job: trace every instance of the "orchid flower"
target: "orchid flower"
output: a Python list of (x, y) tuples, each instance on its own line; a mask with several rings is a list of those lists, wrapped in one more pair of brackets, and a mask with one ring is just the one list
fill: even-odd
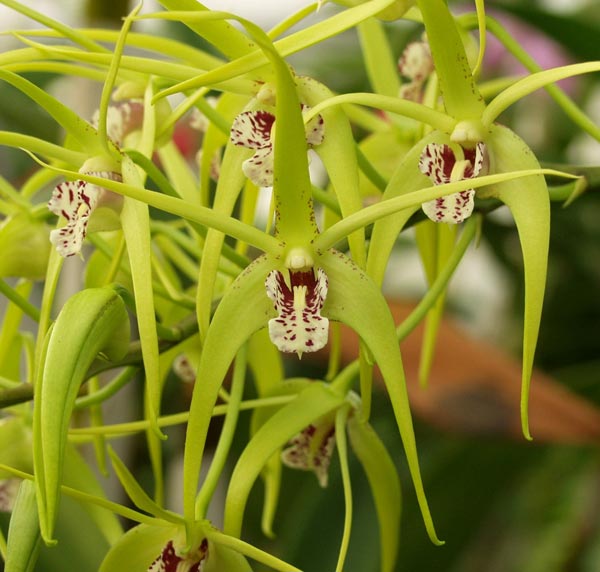
[(317, 422), (308, 425), (299, 433), (291, 439), (289, 447), (282, 451), (281, 458), (283, 464), (289, 467), (314, 472), (321, 487), (326, 488), (328, 481), (328, 472), (332, 454), (335, 447), (335, 429), (332, 422)]
[[(64, 227), (51, 231), (50, 240), (60, 255), (66, 258), (80, 253), (87, 231), (89, 220), (92, 214), (97, 208), (105, 206), (118, 210), (122, 204), (122, 197), (113, 193), (102, 187), (88, 183), (82, 180), (62, 182), (56, 186), (48, 203), (48, 209), (53, 213), (64, 218), (68, 222)], [(111, 171), (90, 171), (86, 170), (82, 173), (115, 181), (121, 181), (121, 174)]]
[[(454, 150), (450, 145), (433, 143), (426, 145), (419, 161), (419, 170), (431, 179), (434, 184), (438, 185), (476, 177), (484, 170), (485, 146), (483, 142), (478, 142), (474, 149), (466, 149), (458, 145), (454, 145)], [(435, 222), (442, 222), (456, 224), (463, 222), (473, 212), (475, 190), (469, 189), (423, 203), (422, 208), (429, 219)]]
[[(263, 109), (255, 111), (247, 111), (237, 116), (234, 121), (231, 128), (231, 141), (236, 145), (255, 150), (254, 155), (243, 163), (242, 167), (245, 175), (259, 187), (268, 187), (273, 185), (273, 163), (274, 159), (273, 146), (273, 128), (275, 121), (275, 115), (269, 111)], [(309, 147), (322, 144), (324, 136), (323, 117), (317, 116), (306, 125), (306, 141)], [(308, 106), (302, 105), (302, 110), (308, 110)]]
[[(438, 543), (422, 485), (403, 369), (392, 316), (380, 290), (358, 265), (345, 255), (329, 247), (317, 247), (319, 235), (314, 212), (308, 166), (307, 148), (313, 145), (325, 163), (342, 207), (359, 212), (358, 171), (349, 122), (343, 114), (335, 110), (321, 118), (317, 113), (305, 128), (300, 101), (307, 101), (311, 106), (330, 96), (328, 91), (311, 82), (293, 76), (288, 67), (260, 30), (246, 21), (241, 22), (260, 43), (275, 72), (275, 114), (269, 112), (259, 100), (250, 103), (256, 108), (242, 112), (233, 122), (230, 141), (224, 152), (222, 173), (216, 189), (215, 209), (233, 208), (241, 183), (238, 175), (241, 171), (259, 186), (272, 185), (275, 210), (275, 233), (273, 244), (238, 276), (223, 296), (207, 327), (200, 320), (200, 331), (204, 336), (197, 376), (203, 382), (194, 386), (190, 410), (184, 456), (184, 517), (187, 522), (204, 516), (196, 511), (196, 498), (202, 451), (208, 428), (209, 416), (226, 372), (239, 349), (257, 331), (267, 326), (273, 343), (282, 351), (299, 354), (319, 349), (326, 343), (328, 320), (341, 321), (357, 331), (380, 367), (389, 392), (428, 534), (434, 543)], [(320, 384), (305, 394), (307, 401), (289, 421), (289, 425), (260, 450), (273, 453), (324, 415), (345, 410), (345, 400), (352, 378), (347, 378), (334, 389), (322, 388)], [(212, 298), (210, 290), (202, 287), (203, 282), (213, 286), (216, 269), (212, 256), (202, 258), (199, 285), (199, 307)], [(262, 468), (253, 462), (253, 470), (236, 472), (232, 482), (243, 488), (245, 493), (230, 491), (232, 499), (241, 499)], [(240, 535), (243, 507), (227, 509), (224, 531), (233, 536)], [(219, 83), (221, 69), (205, 73), (206, 84)], [(248, 160), (240, 146), (255, 150), (254, 156)], [(353, 237), (356, 252), (360, 253), (360, 233)], [(323, 125), (331, 126), (331, 138), (323, 130)]]
[(401, 86), (399, 94), (401, 98), (417, 102), (422, 101), (423, 86), (434, 69), (430, 48), (426, 41), (410, 42), (403, 51), (398, 61), (398, 68), (402, 76), (407, 77), (410, 81)]

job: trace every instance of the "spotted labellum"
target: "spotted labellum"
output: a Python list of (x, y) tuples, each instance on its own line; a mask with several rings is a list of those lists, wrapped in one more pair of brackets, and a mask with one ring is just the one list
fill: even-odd
[(290, 286), (288, 286), (282, 273), (276, 270), (270, 272), (265, 283), (268, 297), (272, 300), (278, 316), (270, 320), (268, 326), (271, 340), (281, 352), (297, 353), (300, 359), (303, 352), (315, 352), (327, 345), (329, 320), (322, 316), (320, 312), (326, 299), (328, 287), (328, 280), (323, 268), (317, 268), (316, 275), (311, 267), (309, 270), (289, 271)]
[[(63, 228), (53, 230), (50, 234), (50, 240), (62, 257), (69, 257), (80, 253), (87, 231), (89, 220), (94, 210), (101, 206), (120, 207), (122, 200), (119, 196), (101, 187), (82, 180), (64, 182), (56, 186), (48, 203), (48, 207), (51, 212), (66, 219), (67, 223)], [(85, 174), (115, 181), (121, 181), (121, 175), (114, 172), (88, 172)]]
[[(275, 115), (265, 110), (243, 112), (234, 119), (231, 129), (230, 139), (236, 146), (242, 146), (255, 151), (253, 156), (242, 164), (243, 173), (258, 187), (268, 187), (273, 185), (274, 151), (273, 128), (275, 121)], [(322, 117), (318, 115), (306, 124), (306, 140), (308, 145), (312, 147), (321, 144), (324, 138), (324, 122)], [(306, 111), (310, 108), (302, 104), (302, 110)]]
[[(484, 143), (480, 142), (472, 149), (467, 149), (457, 145), (455, 150), (450, 145), (433, 143), (427, 145), (420, 156), (419, 168), (422, 173), (430, 178), (433, 183), (437, 185), (469, 179), (476, 177), (482, 173), (486, 155), (486, 149)], [(423, 203), (422, 208), (428, 218), (435, 222), (441, 222), (453, 224), (461, 223), (473, 213), (475, 189), (468, 189), (463, 191)]]
[(321, 487), (326, 488), (328, 481), (328, 472), (332, 454), (335, 447), (335, 429), (329, 422), (309, 425), (291, 440), (291, 446), (284, 450), (281, 455), (282, 461), (287, 467), (314, 472)]
[(408, 44), (404, 50), (398, 62), (398, 69), (402, 75), (410, 80), (401, 86), (399, 96), (404, 99), (421, 102), (423, 98), (423, 91), (424, 85), (430, 75), (434, 70), (434, 66), (433, 61), (428, 43), (424, 41), (416, 41)]
[(203, 539), (197, 550), (184, 555), (178, 553), (172, 541), (168, 542), (161, 553), (148, 569), (148, 572), (202, 572), (205, 562), (208, 557), (208, 541)]

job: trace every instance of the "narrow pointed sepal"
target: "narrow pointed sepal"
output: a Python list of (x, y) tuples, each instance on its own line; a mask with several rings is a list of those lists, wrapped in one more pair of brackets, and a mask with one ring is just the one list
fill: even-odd
[[(550, 221), (550, 202), (546, 183), (542, 174), (496, 184), (490, 188), (489, 195), (498, 198), (508, 206), (513, 216), (518, 230), (524, 263), (525, 299), (523, 342), (521, 413), (523, 434), (527, 439), (531, 439), (528, 420), (528, 404), (530, 380), (541, 318), (546, 280), (549, 243)], [(529, 147), (511, 130), (498, 124), (491, 127), (492, 133), (488, 140), (490, 156), (494, 161), (490, 167), (493, 172), (504, 172), (540, 168), (538, 161)]]

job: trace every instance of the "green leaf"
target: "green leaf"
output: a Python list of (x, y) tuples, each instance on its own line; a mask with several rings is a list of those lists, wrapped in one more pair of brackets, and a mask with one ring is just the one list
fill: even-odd
[(46, 543), (51, 543), (59, 498), (68, 426), (77, 393), (89, 367), (99, 353), (111, 359), (120, 359), (127, 351), (129, 339), (129, 320), (122, 299), (110, 288), (97, 288), (82, 291), (70, 298), (61, 311), (49, 335), (43, 369), (36, 384), (36, 398), (34, 402), (34, 462), (42, 536)]
[(406, 384), (400, 352), (396, 337), (395, 325), (386, 301), (376, 284), (361, 270), (342, 254), (330, 251), (327, 256), (322, 256), (319, 262), (326, 272), (329, 282), (328, 296), (322, 313), (332, 319), (338, 320), (351, 327), (368, 347), (380, 369), (388, 392), (404, 447), (410, 472), (425, 525), (431, 541), (435, 544), (443, 544), (436, 536), (423, 486), (419, 465)]
[(7, 556), (4, 571), (9, 572), (34, 572), (41, 545), (41, 539), (36, 502), (35, 484), (27, 480), (22, 480), (11, 515), (7, 544)]
[(224, 532), (236, 537), (240, 535), (245, 508), (250, 491), (261, 471), (275, 452), (285, 445), (289, 440), (316, 419), (336, 409), (344, 403), (344, 397), (333, 391), (322, 383), (314, 383), (301, 392), (296, 399), (276, 412), (257, 432), (245, 448), (234, 469), (226, 496), (224, 523)]
[(364, 469), (374, 498), (379, 525), (381, 552), (381, 572), (390, 572), (394, 570), (399, 546), (401, 505), (401, 486), (397, 470), (386, 448), (370, 425), (359, 420), (356, 416), (351, 416), (347, 426), (351, 446)]
[[(497, 197), (509, 207), (516, 223), (523, 254), (525, 281), (525, 312), (524, 316), (521, 415), (523, 433), (527, 439), (531, 439), (528, 424), (528, 403), (529, 387), (538, 335), (544, 296), (547, 269), (550, 223), (550, 205), (545, 177), (538, 175), (526, 179), (502, 182), (489, 188), (491, 196)], [(499, 172), (523, 169), (534, 169), (539, 167), (539, 163), (530, 149), (516, 134), (506, 127), (495, 125), (488, 140), (488, 150), (494, 162), (494, 169)]]

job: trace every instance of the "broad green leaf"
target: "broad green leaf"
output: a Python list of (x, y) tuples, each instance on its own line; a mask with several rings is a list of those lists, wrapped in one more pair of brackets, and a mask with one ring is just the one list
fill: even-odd
[(41, 545), (41, 539), (36, 502), (35, 484), (31, 481), (23, 480), (19, 489), (10, 520), (7, 544), (7, 556), (4, 568), (5, 572), (34, 572)]
[(420, 8), (433, 58), (446, 111), (453, 117), (459, 120), (479, 119), (484, 109), (485, 105), (475, 83), (463, 44), (455, 21), (444, 0), (418, 0), (417, 4)]
[(339, 320), (352, 328), (360, 337), (372, 354), (381, 372), (388, 392), (404, 447), (410, 472), (425, 525), (430, 538), (434, 544), (443, 544), (437, 538), (431, 517), (421, 478), (413, 426), (400, 351), (396, 338), (395, 325), (388, 306), (376, 283), (344, 256), (331, 250), (326, 256), (322, 256), (319, 262), (324, 269), (329, 279), (329, 290), (323, 313), (331, 319)]
[(62, 309), (49, 335), (43, 368), (36, 384), (36, 398), (34, 402), (34, 461), (42, 536), (46, 543), (51, 543), (59, 498), (68, 426), (77, 393), (89, 367), (99, 353), (111, 359), (120, 359), (127, 351), (129, 339), (129, 320), (122, 299), (110, 288), (98, 288), (81, 291), (70, 298)]
[[(526, 438), (531, 439), (528, 424), (528, 403), (529, 387), (543, 304), (547, 269), (550, 223), (550, 207), (547, 186), (543, 177), (539, 175), (522, 180), (507, 181), (491, 187), (490, 192), (491, 196), (497, 197), (509, 207), (516, 223), (523, 254), (525, 281), (525, 307), (524, 322), (521, 409), (522, 429)], [(499, 172), (523, 169), (534, 169), (540, 165), (530, 149), (519, 137), (506, 127), (495, 125), (488, 140), (489, 153), (494, 162), (494, 169)]]
[(196, 378), (203, 381), (195, 384), (191, 401), (184, 456), (184, 478), (183, 489), (185, 518), (189, 521), (194, 519), (195, 511), (194, 506), (205, 442), (208, 428), (212, 415), (212, 411), (225, 375), (234, 357), (241, 346), (256, 331), (265, 326), (273, 311), (271, 302), (266, 295), (264, 282), (269, 271), (273, 269), (275, 263), (267, 256), (258, 259), (243, 271), (224, 295), (215, 313), (205, 339)]
[(352, 416), (349, 420), (347, 428), (351, 446), (365, 471), (373, 496), (378, 519), (381, 550), (381, 572), (390, 572), (394, 570), (399, 547), (401, 504), (401, 486), (397, 470), (386, 448), (371, 426), (358, 420), (357, 416)]
[(224, 531), (233, 536), (240, 536), (245, 508), (250, 491), (261, 471), (275, 452), (285, 445), (289, 440), (316, 419), (340, 407), (344, 402), (344, 397), (333, 391), (323, 383), (314, 383), (301, 392), (296, 399), (276, 412), (257, 432), (245, 448), (236, 465), (232, 474), (226, 498), (224, 522)]

